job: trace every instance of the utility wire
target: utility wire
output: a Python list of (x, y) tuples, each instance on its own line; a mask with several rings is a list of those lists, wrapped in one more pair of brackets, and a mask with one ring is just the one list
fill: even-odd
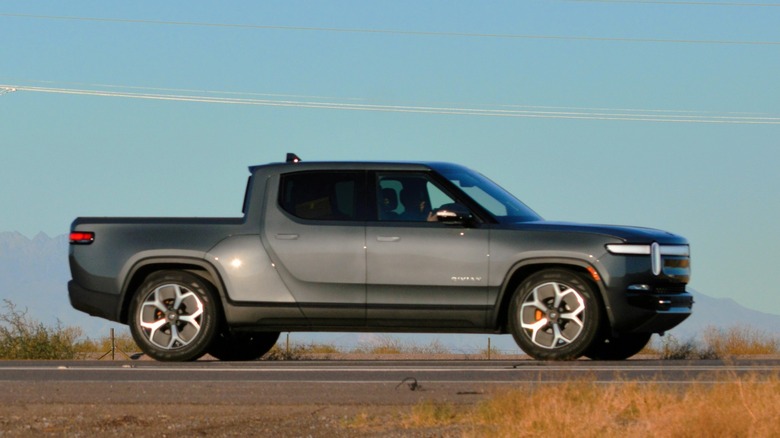
[[(259, 96), (277, 98), (281, 97), (288, 98), (300, 98), (320, 100), (336, 100), (354, 102), (363, 102), (369, 100), (361, 97), (341, 97), (314, 95), (244, 92), (238, 91), (222, 91), (198, 89), (134, 86), (99, 83), (69, 82), (13, 78), (6, 78), (0, 77), (0, 81), (9, 82), (46, 84), (50, 86), (65, 85), (93, 88), (102, 88), (124, 90), (163, 91), (169, 93), (201, 94), (223, 96)], [(653, 113), (694, 114), (732, 114), (758, 116), (767, 114), (752, 112), (725, 112), (681, 110), (651, 109), (621, 108), (589, 107), (581, 107), (537, 105), (470, 103), (469, 105), (479, 107), (517, 109), (595, 111), (607, 111)], [(443, 106), (464, 105), (461, 103), (446, 103), (438, 102), (431, 105)]]
[(685, 6), (716, 6), (739, 7), (780, 7), (780, 3), (749, 3), (727, 2), (688, 1), (639, 0), (560, 0), (558, 1), (581, 3), (611, 3), (634, 4), (678, 5)]
[(552, 35), (513, 34), (450, 32), (416, 31), (377, 29), (315, 27), (259, 25), (195, 22), (108, 18), (19, 14), (7, 13), (0, 13), (0, 16), (21, 18), (78, 21), (128, 23), (179, 26), (252, 29), (257, 30), (301, 31), (347, 33), (378, 34), (412, 36), (513, 39), (585, 41), (594, 42), (618, 42), (641, 43), (725, 45), (758, 45), (773, 46), (780, 45), (780, 41), (744, 41), (722, 40), (674, 39), (645, 38), (603, 37)]
[(598, 110), (590, 111), (586, 110), (556, 111), (497, 109), (486, 109), (458, 107), (412, 106), (301, 101), (198, 96), (199, 95), (178, 95), (78, 89), (22, 86), (18, 85), (0, 85), (0, 88), (11, 88), (19, 91), (61, 94), (127, 98), (166, 101), (193, 102), (237, 105), (346, 110), (353, 111), (409, 113), (496, 117), (591, 120), (684, 123), (773, 125), (780, 125), (780, 117), (768, 117), (700, 114), (692, 113), (678, 115), (671, 111), (666, 113), (610, 110), (602, 111)]
[(366, 99), (354, 97), (340, 97), (297, 94), (267, 93), (240, 92), (228, 91), (218, 91), (199, 89), (173, 88), (153, 87), (119, 85), (100, 83), (68, 82), (30, 79), (13, 78), (9, 77), (0, 77), (0, 81), (20, 82), (21, 83), (54, 84), (93, 88), (100, 88), (130, 90), (160, 91), (192, 94), (193, 93), (224, 95), (249, 96), (259, 96), (275, 98), (300, 98), (320, 100), (334, 99), (338, 99), (350, 101), (361, 101)]

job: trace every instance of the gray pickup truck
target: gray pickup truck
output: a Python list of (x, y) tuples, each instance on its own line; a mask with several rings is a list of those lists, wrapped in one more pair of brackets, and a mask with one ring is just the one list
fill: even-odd
[(667, 232), (643, 228), (547, 222), (521, 202), (478, 172), (450, 163), (346, 162), (302, 162), (292, 153), (286, 162), (251, 167), (241, 218), (77, 218), (71, 226), (69, 259), (72, 278), (68, 285), (71, 306), (89, 314), (129, 325), (135, 341), (147, 356), (166, 361), (194, 360), (207, 353), (221, 360), (254, 360), (271, 350), (282, 331), (352, 331), (474, 333), (511, 333), (521, 349), (535, 359), (569, 360), (584, 356), (594, 359), (621, 360), (640, 352), (652, 335), (674, 328), (691, 314), (693, 298), (685, 289), (691, 272), (688, 240)]

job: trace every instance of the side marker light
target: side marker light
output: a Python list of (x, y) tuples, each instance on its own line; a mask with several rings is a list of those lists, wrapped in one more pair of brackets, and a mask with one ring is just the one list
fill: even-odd
[(594, 280), (594, 281), (599, 282), (601, 281), (601, 278), (599, 274), (596, 270), (596, 269), (591, 266), (588, 266), (587, 269), (591, 275)]

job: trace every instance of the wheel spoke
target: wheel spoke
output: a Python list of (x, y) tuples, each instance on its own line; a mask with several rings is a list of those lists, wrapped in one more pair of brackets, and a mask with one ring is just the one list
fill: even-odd
[(200, 316), (203, 312), (203, 307), (202, 303), (198, 298), (193, 292), (189, 292), (181, 296), (180, 304), (183, 304), (183, 308), (176, 307), (177, 310), (186, 310), (188, 315), (193, 318)]
[(156, 345), (163, 348), (167, 348), (170, 342), (171, 335), (164, 330), (160, 330), (158, 327), (150, 332), (149, 337), (150, 341)]
[(151, 330), (149, 331), (153, 332), (158, 330), (167, 323), (167, 320), (163, 318), (152, 322), (147, 322), (141, 321), (141, 326), (146, 329)]
[(179, 344), (178, 346), (183, 346), (187, 344), (181, 340), (179, 335), (179, 331), (176, 325), (172, 323), (171, 327), (171, 331), (170, 340), (167, 346), (168, 349), (171, 349), (177, 347), (177, 343)]
[[(576, 291), (572, 289), (568, 289), (568, 291), (561, 297), (561, 301), (567, 310), (566, 314), (578, 314), (584, 311), (585, 307), (584, 301), (582, 297)], [(560, 307), (559, 303), (556, 307)]]
[(548, 320), (544, 318), (533, 324), (522, 324), (523, 328), (531, 330), (531, 338), (533, 342), (542, 345), (546, 344), (549, 340), (549, 333), (542, 330), (548, 326)]
[(582, 330), (583, 326), (582, 322), (578, 319), (573, 319), (568, 321), (561, 333), (563, 337), (568, 342), (573, 341), (579, 334)]
[(183, 295), (181, 291), (181, 287), (178, 285), (174, 285), (175, 289), (175, 294), (173, 306), (173, 309), (177, 310), (180, 309), (181, 304), (183, 299)]
[(547, 305), (543, 303), (555, 298), (559, 293), (556, 283), (546, 283), (536, 287), (533, 292), (534, 297), (535, 301), (541, 303), (546, 309)]
[(585, 302), (580, 292), (573, 288), (564, 284), (555, 282), (550, 282), (537, 285), (520, 307), (520, 327), (525, 330), (534, 344), (542, 348), (551, 349), (562, 347), (571, 343), (579, 336), (584, 327), (584, 320)]
[[(182, 327), (182, 328), (179, 332), (179, 336), (183, 343), (188, 343), (197, 335), (200, 330), (199, 324), (195, 321), (191, 321)], [(182, 317), (181, 320), (185, 320)]]
[(562, 300), (565, 295), (571, 291), (571, 289), (569, 288), (562, 292), (561, 289), (561, 285), (557, 283), (553, 283), (553, 287), (555, 292), (553, 307), (558, 308), (560, 307), (561, 303)]
[(569, 343), (569, 340), (564, 337), (561, 332), (559, 324), (553, 324), (553, 338), (552, 347), (556, 347), (564, 345)]
[(522, 328), (530, 330), (535, 334), (537, 331), (543, 328), (548, 324), (548, 320), (545, 318), (542, 319), (533, 323), (529, 323), (523, 322), (521, 323), (522, 327)]
[(193, 292), (185, 287), (178, 284), (166, 284), (158, 287), (149, 294), (139, 313), (139, 324), (143, 329), (150, 342), (160, 348), (170, 350), (184, 347), (197, 338), (201, 328), (201, 318), (204, 313), (204, 308), (201, 299)]

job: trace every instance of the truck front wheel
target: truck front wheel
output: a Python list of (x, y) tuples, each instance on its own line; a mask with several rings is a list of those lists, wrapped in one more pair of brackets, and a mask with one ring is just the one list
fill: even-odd
[(560, 269), (548, 269), (532, 275), (519, 285), (510, 303), (509, 314), (509, 328), (514, 338), (522, 350), (533, 358), (543, 360), (573, 360), (582, 355), (595, 339), (601, 315), (600, 308), (594, 289), (585, 279), (571, 271)]
[(186, 361), (195, 360), (205, 354), (217, 331), (218, 319), (216, 296), (209, 284), (195, 275), (181, 271), (159, 271), (149, 276), (139, 288), (133, 297), (130, 306), (129, 324), (134, 340), (144, 353), (153, 358), (162, 361)]

